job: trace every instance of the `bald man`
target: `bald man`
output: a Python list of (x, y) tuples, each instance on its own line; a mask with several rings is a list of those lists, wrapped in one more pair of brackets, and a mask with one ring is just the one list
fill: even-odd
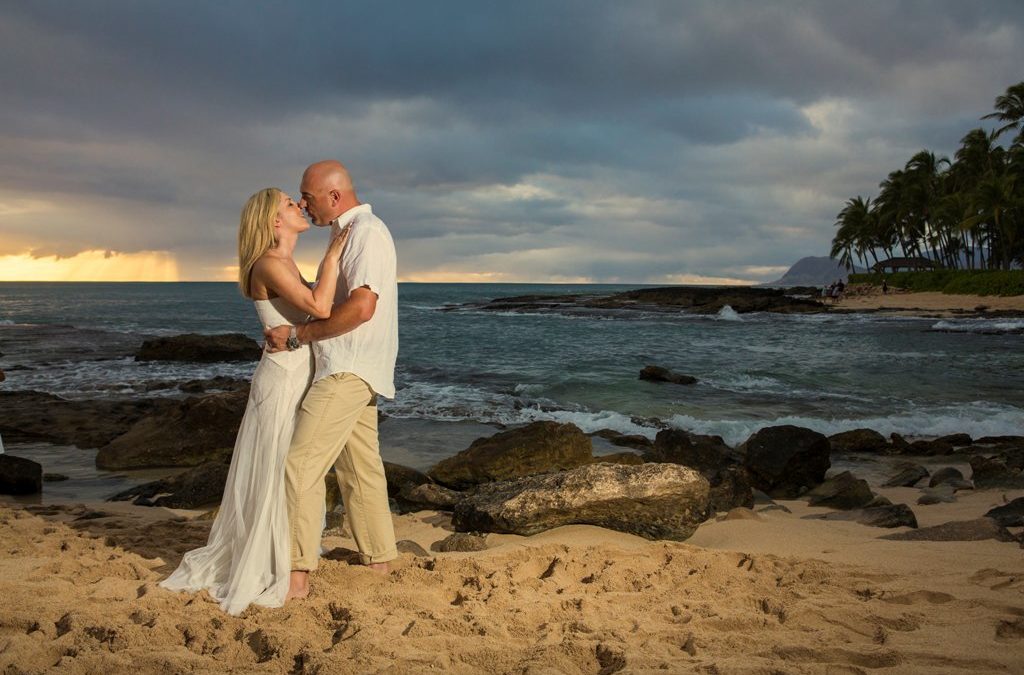
[(300, 206), (315, 225), (351, 230), (342, 258), (335, 302), (329, 318), (294, 327), (282, 326), (265, 332), (271, 351), (312, 343), (315, 362), (314, 380), (301, 405), (287, 461), (285, 476), (291, 536), (291, 582), (288, 598), (301, 598), (309, 594), (309, 573), (318, 567), (325, 491), (324, 477), (334, 466), (350, 527), (364, 564), (386, 574), (389, 561), (398, 557), (377, 430), (377, 396), (394, 397), (393, 373), (398, 350), (396, 256), (393, 240), (385, 224), (373, 213), (370, 205), (359, 202), (348, 170), (334, 160), (315, 163), (307, 168), (302, 177)]

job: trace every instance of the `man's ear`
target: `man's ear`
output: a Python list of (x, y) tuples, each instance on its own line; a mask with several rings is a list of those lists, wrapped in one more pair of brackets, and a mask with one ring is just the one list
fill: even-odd
[(329, 194), (332, 200), (332, 203), (336, 204), (340, 201), (341, 195), (338, 190), (329, 190)]

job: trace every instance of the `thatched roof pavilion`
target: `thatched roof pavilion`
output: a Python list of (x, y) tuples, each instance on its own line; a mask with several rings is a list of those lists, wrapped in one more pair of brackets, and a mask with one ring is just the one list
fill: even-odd
[(902, 257), (900, 258), (893, 258), (881, 261), (872, 266), (872, 270), (876, 272), (884, 272), (888, 269), (894, 273), (901, 270), (914, 271), (925, 269), (933, 269), (942, 267), (937, 262), (927, 258), (919, 257), (910, 258)]

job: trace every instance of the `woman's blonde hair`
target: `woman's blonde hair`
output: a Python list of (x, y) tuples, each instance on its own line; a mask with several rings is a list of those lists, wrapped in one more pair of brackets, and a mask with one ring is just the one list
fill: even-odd
[(251, 273), (256, 261), (277, 244), (274, 228), (274, 220), (278, 213), (281, 189), (270, 187), (258, 191), (248, 199), (241, 212), (238, 237), (239, 271), (239, 286), (243, 295), (251, 299)]

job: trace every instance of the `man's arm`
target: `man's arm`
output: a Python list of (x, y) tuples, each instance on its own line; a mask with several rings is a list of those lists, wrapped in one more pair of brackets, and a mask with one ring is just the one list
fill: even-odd
[[(338, 336), (352, 331), (373, 317), (377, 301), (377, 295), (367, 287), (361, 287), (352, 291), (347, 300), (334, 306), (328, 318), (296, 326), (296, 334), (299, 342), (303, 344)], [(264, 331), (269, 351), (274, 352), (285, 350), (291, 328), (287, 326), (278, 326)]]

